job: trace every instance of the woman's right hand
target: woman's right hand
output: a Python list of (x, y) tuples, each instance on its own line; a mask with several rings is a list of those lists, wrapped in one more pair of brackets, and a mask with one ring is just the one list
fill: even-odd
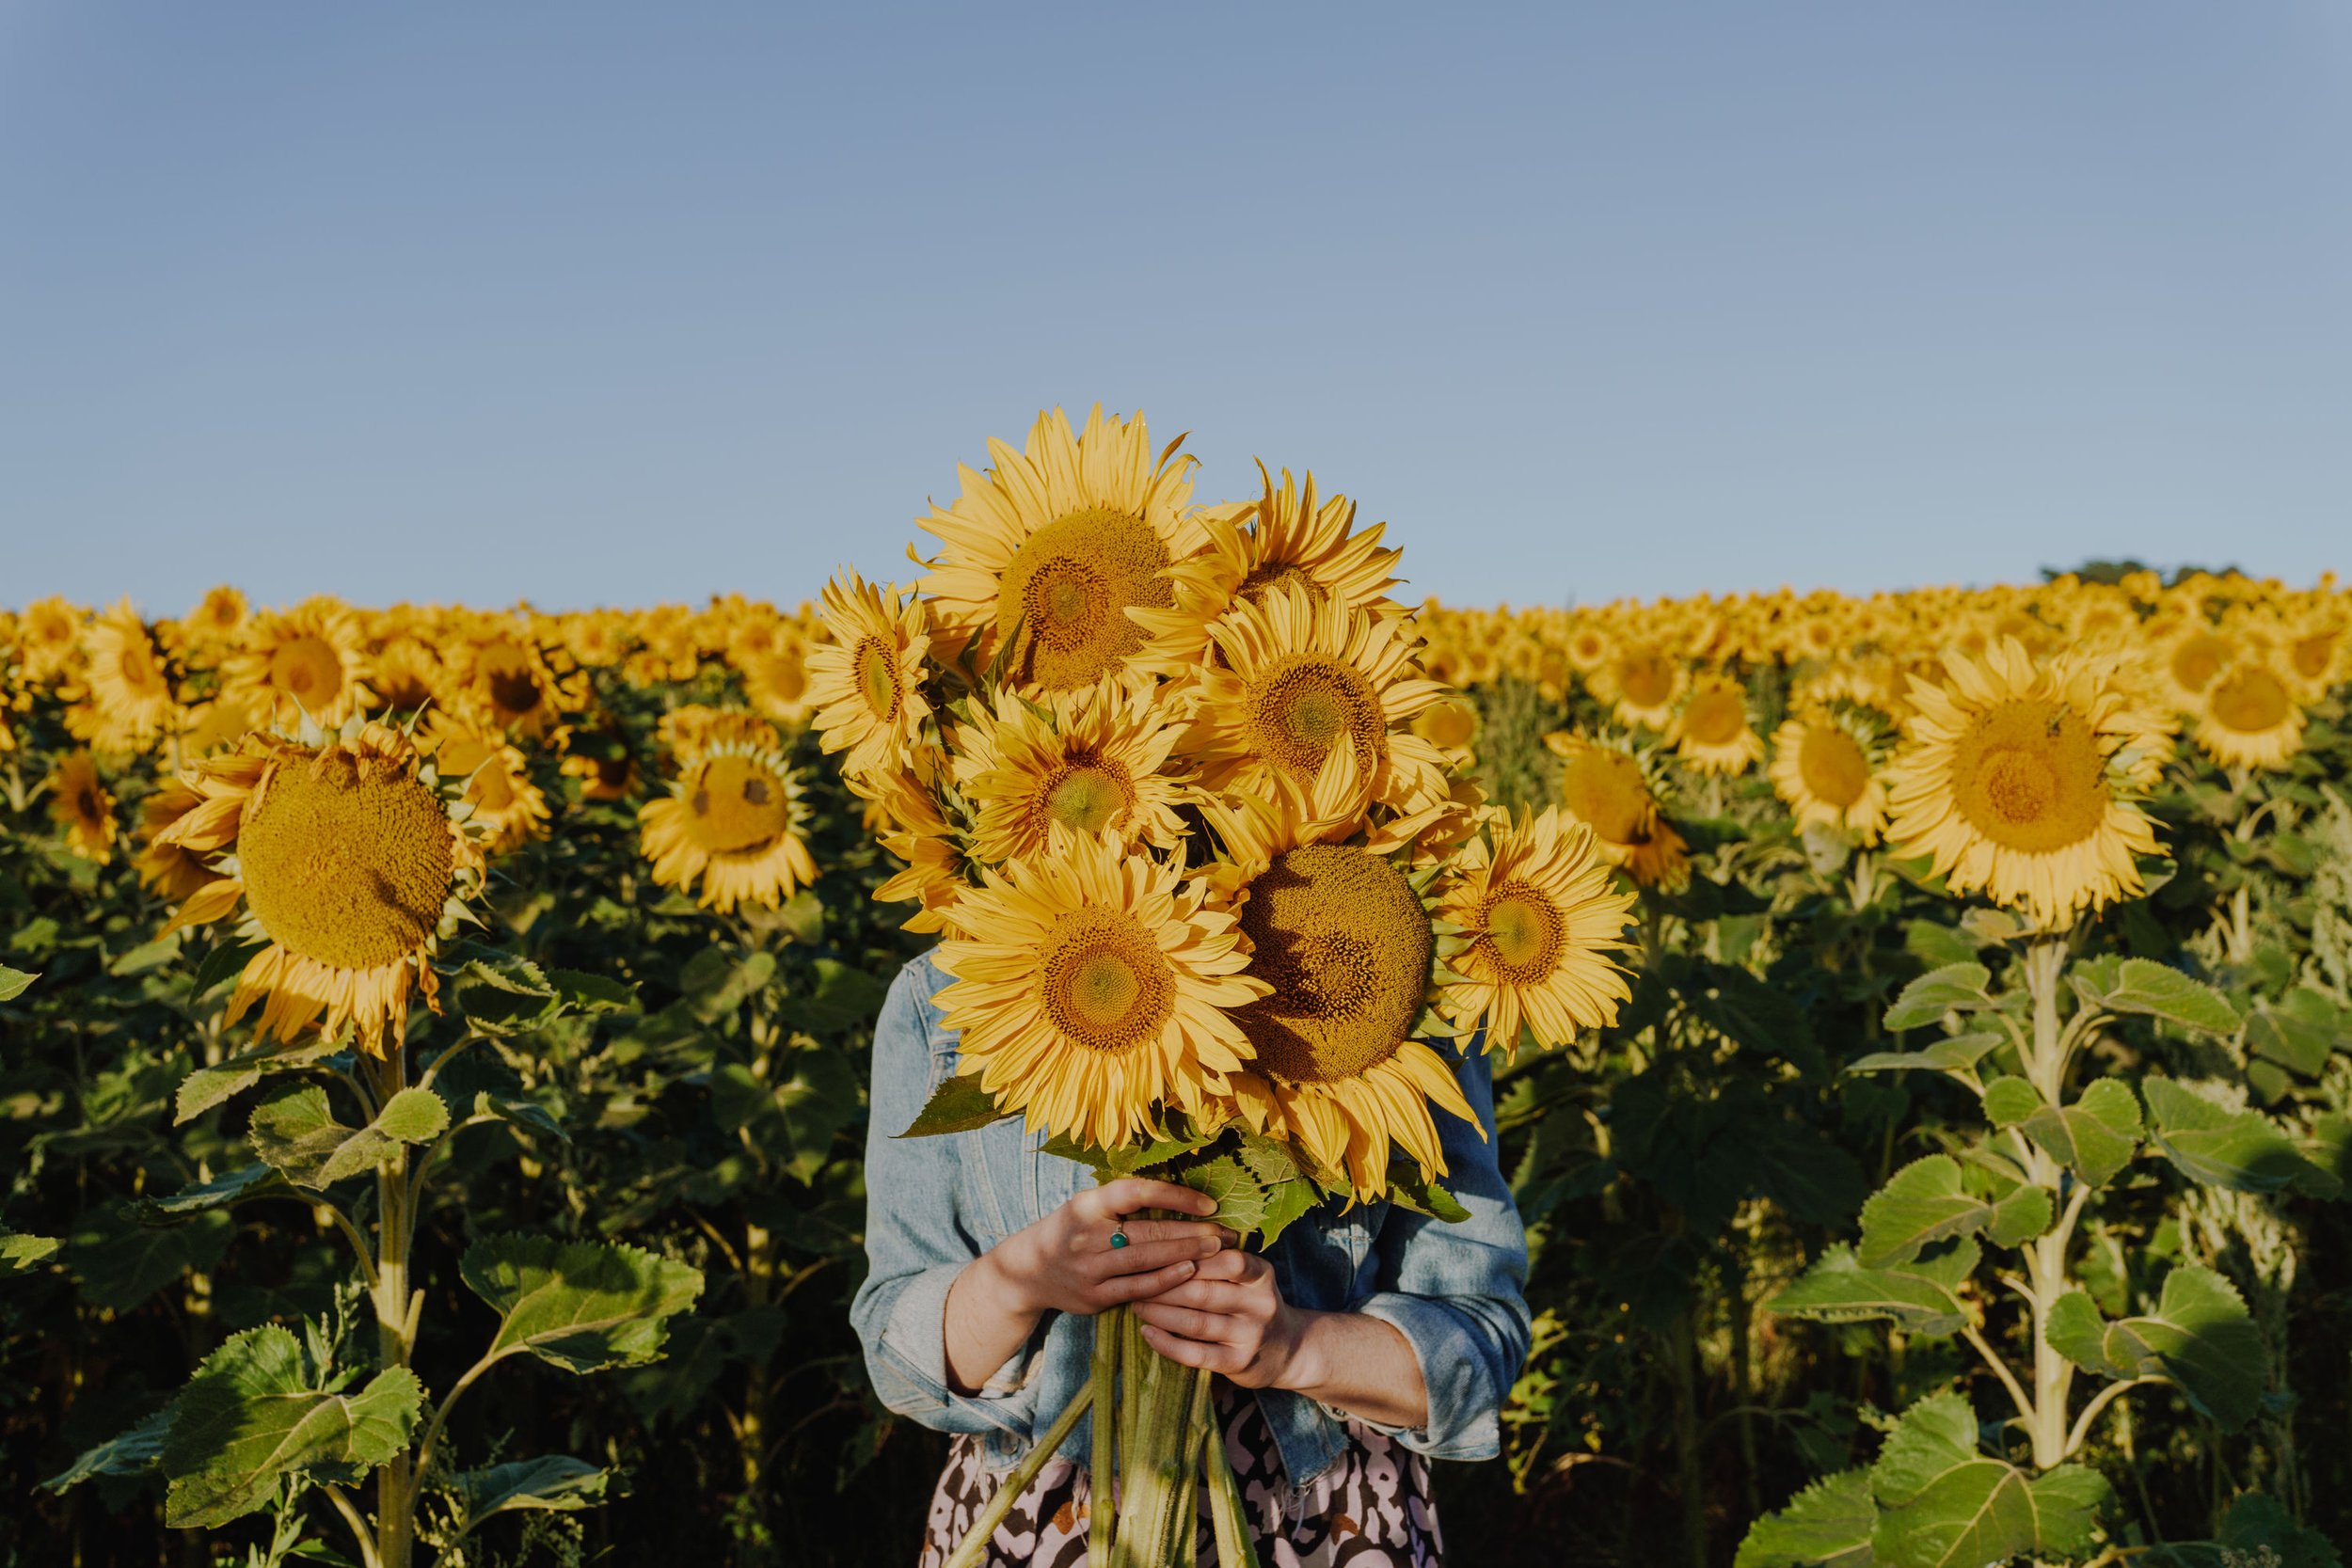
[[(1084, 1316), (1156, 1295), (1192, 1277), (1198, 1262), (1215, 1255), (1232, 1239), (1229, 1232), (1205, 1219), (1132, 1219), (1127, 1216), (1148, 1209), (1203, 1216), (1216, 1211), (1213, 1197), (1176, 1183), (1129, 1177), (1084, 1190), (1031, 1226), (1010, 1235), (981, 1259), (1000, 1277), (1006, 1304), (1029, 1316), (1052, 1309)], [(1123, 1232), (1128, 1244), (1114, 1248), (1113, 1233)]]

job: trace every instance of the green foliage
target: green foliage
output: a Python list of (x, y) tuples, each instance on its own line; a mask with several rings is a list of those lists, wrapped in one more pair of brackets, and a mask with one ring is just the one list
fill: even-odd
[(573, 1372), (587, 1372), (653, 1361), (660, 1352), (668, 1319), (691, 1307), (704, 1287), (700, 1271), (630, 1246), (564, 1242), (546, 1236), (504, 1235), (479, 1240), (466, 1254), (461, 1271), (465, 1284), (501, 1315), (485, 1361), (524, 1352)]
[(2036, 1475), (1981, 1450), (1977, 1419), (1966, 1400), (1953, 1392), (1925, 1398), (1903, 1414), (1869, 1472), (1870, 1490), (1880, 1513), (1870, 1539), (1873, 1560), (1891, 1568), (1974, 1568), (2026, 1554), (2061, 1559), (2088, 1548), (2109, 1489), (2096, 1471), (2067, 1464)]

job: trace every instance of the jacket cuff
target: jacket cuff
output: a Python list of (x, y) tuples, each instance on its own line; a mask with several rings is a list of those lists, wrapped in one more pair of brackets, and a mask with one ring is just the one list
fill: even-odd
[(889, 1314), (881, 1345), (928, 1399), (941, 1408), (978, 1416), (986, 1423), (1018, 1433), (1026, 1433), (1026, 1422), (1015, 1409), (1037, 1336), (1032, 1334), (986, 1382), (975, 1396), (960, 1395), (949, 1387), (946, 1363), (944, 1317), (948, 1292), (967, 1263), (950, 1262), (930, 1266), (903, 1281)]
[(1390, 1436), (1406, 1449), (1431, 1458), (1483, 1461), (1501, 1454), (1499, 1409), (1502, 1396), (1482, 1360), (1467, 1345), (1463, 1319), (1443, 1303), (1422, 1295), (1390, 1291), (1375, 1293), (1359, 1302), (1353, 1309), (1395, 1326), (1411, 1348), (1422, 1372), (1429, 1410), (1422, 1427), (1405, 1429), (1370, 1421), (1359, 1416), (1334, 1412)]

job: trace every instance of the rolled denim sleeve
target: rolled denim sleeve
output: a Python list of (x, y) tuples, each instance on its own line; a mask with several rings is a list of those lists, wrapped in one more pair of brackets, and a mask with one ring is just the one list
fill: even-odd
[(1444, 1183), (1469, 1212), (1468, 1219), (1451, 1224), (1402, 1210), (1392, 1211), (1376, 1240), (1375, 1291), (1353, 1308), (1393, 1324), (1412, 1346), (1427, 1389), (1428, 1416), (1422, 1428), (1402, 1431), (1383, 1428), (1408, 1449), (1435, 1458), (1473, 1460), (1501, 1453), (1500, 1410), (1530, 1350), (1530, 1314), (1523, 1293), (1528, 1266), (1525, 1231), (1498, 1164), (1491, 1069), (1483, 1053), (1472, 1053), (1459, 1065), (1460, 1088), (1477, 1118), (1479, 1131), (1442, 1112), (1438, 1117), (1448, 1175)]
[(867, 1276), (855, 1294), (850, 1312), (876, 1393), (886, 1407), (935, 1431), (974, 1433), (997, 1429), (1026, 1438), (1032, 1431), (1034, 1392), (1020, 1386), (1037, 1334), (974, 1396), (958, 1395), (947, 1384), (944, 1333), (944, 1307), (955, 1276), (983, 1250), (957, 1211), (961, 1134), (908, 1139), (897, 1137), (913, 1122), (931, 1089), (936, 1053), (929, 998), (936, 977), (927, 959), (917, 958), (902, 969), (891, 987), (875, 1028), (866, 1167)]

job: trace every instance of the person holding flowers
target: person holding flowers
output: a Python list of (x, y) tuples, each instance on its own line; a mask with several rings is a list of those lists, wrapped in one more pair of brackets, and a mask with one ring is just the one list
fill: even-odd
[(1497, 1160), (1488, 1051), (1556, 1043), (1615, 1016), (1630, 898), (1581, 823), (1497, 813), (1411, 721), (1447, 692), (1422, 670), (1413, 618), (1388, 595), (1397, 557), (1343, 498), (1268, 475), (1254, 504), (1192, 507), (1189, 460), (1099, 408), (1077, 436), (1057, 410), (924, 521), (943, 546), (914, 593), (837, 579), (825, 594), (829, 640), (807, 657), (816, 724), (902, 870), (882, 889), (942, 941), (899, 974), (876, 1026), (867, 1166), (869, 1273), (851, 1312), (885, 1405), (956, 1437), (927, 1519), (926, 1568), (1003, 1564), (1437, 1564), (1441, 1545), (1425, 1461), (1499, 1453), (1500, 1409), (1529, 1347), (1525, 1237)]

